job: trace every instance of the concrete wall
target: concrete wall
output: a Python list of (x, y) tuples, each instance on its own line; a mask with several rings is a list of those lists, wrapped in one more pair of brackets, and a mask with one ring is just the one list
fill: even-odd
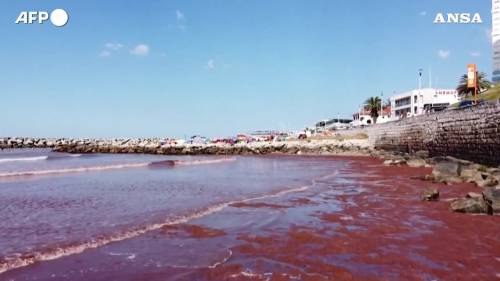
[(447, 155), (469, 160), (479, 163), (496, 166), (500, 165), (500, 104), (486, 104), (478, 107), (460, 110), (450, 110), (428, 115), (420, 116), (389, 123), (376, 125), (363, 129), (368, 135), (370, 141), (375, 148), (408, 152), (422, 150), (428, 151), (431, 156), (442, 156)]

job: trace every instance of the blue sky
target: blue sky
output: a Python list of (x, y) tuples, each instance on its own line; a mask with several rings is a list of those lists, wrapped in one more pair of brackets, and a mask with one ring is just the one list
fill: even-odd
[[(424, 68), (424, 85), (428, 84), (428, 69), (432, 68), (433, 82), (442, 88), (454, 88), (460, 75), (466, 73), (466, 63), (475, 63), (490, 76), (491, 70), (490, 52), (491, 0), (347, 1), (312, 0), (156, 1), (20, 1), (0, 2), (0, 114), (0, 136), (99, 137), (182, 136), (194, 134), (222, 136), (262, 129), (299, 129), (318, 120), (336, 116), (349, 117), (367, 97), (384, 93), (384, 97), (417, 87), (417, 69)], [(71, 18), (66, 26), (58, 28), (47, 22), (42, 25), (18, 25), (14, 23), (19, 13), (25, 10), (51, 11), (56, 8), (64, 8)], [(484, 24), (475, 25), (457, 24), (437, 25), (432, 22), (437, 12), (479, 12)]]

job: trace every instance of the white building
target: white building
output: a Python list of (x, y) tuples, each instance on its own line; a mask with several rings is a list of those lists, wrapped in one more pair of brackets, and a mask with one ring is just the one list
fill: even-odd
[(366, 105), (362, 105), (359, 110), (359, 111), (353, 114), (353, 121), (349, 125), (353, 127), (368, 126), (377, 123), (377, 124), (386, 123), (395, 120), (391, 116), (391, 110), (390, 106), (384, 105), (378, 112), (378, 116), (375, 121), (371, 114), (370, 109)]
[(458, 93), (455, 89), (442, 89), (424, 88), (426, 89), (414, 90), (390, 97), (391, 107), (391, 119), (397, 119), (411, 117), (431, 112), (443, 110), (450, 105), (459, 102), (460, 100)]
[(357, 113), (353, 114), (353, 120), (351, 124), (352, 127), (356, 127), (372, 125), (373, 123), (372, 117), (367, 113), (361, 112), (359, 113)]
[(500, 0), (492, 0), (492, 52), (493, 50), (492, 59), (493, 64), (492, 67), (493, 71), (492, 76), (492, 81), (495, 83), (500, 83)]
[(349, 125), (353, 120), (349, 119), (335, 118), (331, 119), (325, 120), (320, 121), (315, 124), (316, 132), (321, 132), (329, 130), (332, 131), (345, 129), (349, 127)]

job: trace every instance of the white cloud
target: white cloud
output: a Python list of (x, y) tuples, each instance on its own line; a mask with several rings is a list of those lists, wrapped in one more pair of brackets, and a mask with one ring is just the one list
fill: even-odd
[(149, 46), (144, 44), (140, 44), (130, 50), (130, 54), (138, 56), (147, 56), (149, 53)]
[(481, 53), (477, 51), (474, 51), (470, 53), (471, 56), (476, 57), (480, 57), (481, 55)]
[(215, 61), (213, 59), (209, 59), (206, 64), (206, 67), (210, 70), (214, 69), (215, 67)]
[(421, 16), (426, 16), (427, 15), (427, 11), (422, 11), (418, 14)]
[(115, 51), (120, 49), (124, 46), (122, 44), (118, 43), (107, 43), (104, 45), (106, 49), (113, 50)]
[(176, 10), (176, 17), (178, 21), (184, 20), (184, 15), (180, 10)]
[(448, 50), (439, 50), (438, 52), (438, 56), (442, 59), (447, 59), (449, 57), (450, 53), (450, 51)]
[(99, 54), (100, 57), (108, 57), (112, 55), (112, 53), (117, 51), (123, 47), (125, 46), (119, 43), (106, 43), (105, 45), (104, 43), (104, 48)]
[(104, 50), (100, 52), (99, 56), (102, 57), (109, 57), (111, 54), (112, 53), (107, 50)]

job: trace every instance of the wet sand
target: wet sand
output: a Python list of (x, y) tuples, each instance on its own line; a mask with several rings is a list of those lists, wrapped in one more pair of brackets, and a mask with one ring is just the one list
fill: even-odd
[[(500, 216), (468, 215), (453, 213), (448, 210), (449, 200), (480, 189), (471, 184), (446, 185), (430, 183), (411, 178), (430, 173), (430, 168), (384, 167), (381, 160), (363, 157), (335, 157), (347, 162), (336, 174), (317, 180), (311, 188), (278, 196), (232, 204), (218, 212), (183, 224), (167, 226), (134, 238), (87, 250), (82, 253), (39, 263), (0, 274), (0, 280), (240, 280), (500, 280)], [(440, 202), (422, 202), (419, 197), (422, 190), (429, 186), (436, 186), (441, 192)]]

